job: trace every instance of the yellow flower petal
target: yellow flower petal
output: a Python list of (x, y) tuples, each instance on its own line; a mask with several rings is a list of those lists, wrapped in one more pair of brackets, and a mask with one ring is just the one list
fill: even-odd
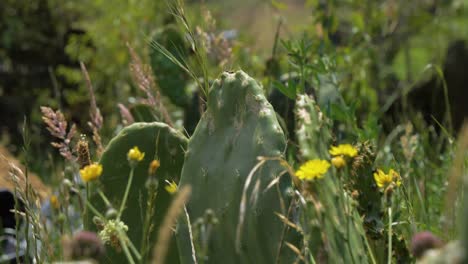
[(135, 146), (127, 152), (127, 157), (130, 162), (139, 162), (143, 160), (145, 153), (141, 152), (137, 146)]
[(331, 160), (331, 162), (333, 165), (334, 166), (338, 169), (343, 167), (347, 164), (346, 163), (345, 159), (341, 156), (336, 156), (338, 157), (333, 157)]
[(324, 174), (329, 170), (330, 164), (327, 160), (314, 159), (314, 160), (307, 161), (306, 163), (302, 165), (296, 173), (296, 175), (299, 179), (304, 180), (313, 180), (319, 178), (323, 178)]
[(384, 173), (382, 170), (378, 169), (373, 175), (376, 183), (379, 188), (385, 188), (391, 184), (394, 183), (398, 188), (401, 184), (401, 180), (400, 176), (397, 172), (392, 169), (389, 170), (388, 174)]
[(166, 184), (165, 189), (168, 193), (173, 194), (176, 192), (177, 192), (178, 187), (177, 184), (173, 181), (170, 182), (166, 180), (167, 186)]
[(332, 146), (329, 152), (332, 156), (347, 156), (351, 158), (356, 156), (358, 153), (357, 149), (353, 146), (350, 144), (341, 144), (337, 146)]
[(92, 181), (100, 177), (102, 173), (103, 169), (101, 164), (96, 163), (85, 166), (83, 169), (80, 170), (81, 179), (86, 183), (90, 181)]

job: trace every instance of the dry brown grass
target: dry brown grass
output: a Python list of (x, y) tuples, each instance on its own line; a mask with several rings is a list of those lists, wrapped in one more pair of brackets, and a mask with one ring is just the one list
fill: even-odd
[[(9, 190), (13, 192), (15, 185), (10, 174), (11, 167), (10, 164), (12, 164), (15, 166), (24, 170), (19, 161), (11, 155), (11, 153), (4, 147), (0, 145), (0, 188), (4, 188)], [(51, 191), (49, 187), (45, 185), (37, 175), (33, 173), (29, 172), (29, 182), (32, 187), (32, 189), (36, 191), (42, 201), (44, 201), (49, 195)], [(18, 175), (19, 183), (22, 189), (21, 191), (25, 192), (26, 180), (23, 174)]]

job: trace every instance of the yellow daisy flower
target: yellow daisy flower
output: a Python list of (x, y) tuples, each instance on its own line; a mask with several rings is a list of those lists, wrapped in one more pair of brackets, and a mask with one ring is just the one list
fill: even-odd
[(296, 173), (296, 175), (299, 179), (304, 180), (313, 180), (319, 178), (323, 178), (324, 174), (329, 170), (330, 164), (327, 160), (314, 159), (314, 160), (307, 161), (306, 163), (302, 165)]
[(83, 169), (80, 170), (81, 179), (86, 183), (90, 181), (92, 181), (100, 177), (102, 173), (103, 169), (101, 164), (96, 163), (85, 166)]
[(401, 179), (400, 175), (397, 172), (392, 169), (391, 168), (387, 174), (382, 171), (383, 170), (378, 169), (373, 175), (376, 183), (379, 188), (385, 188), (391, 184), (393, 184), (394, 183), (398, 188), (401, 184)]
[(357, 156), (358, 152), (356, 148), (350, 144), (341, 144), (337, 146), (332, 146), (329, 152), (332, 156), (347, 156), (351, 158)]
[(145, 153), (141, 152), (137, 146), (134, 146), (133, 148), (128, 151), (127, 155), (127, 159), (131, 162), (139, 162), (143, 160)]

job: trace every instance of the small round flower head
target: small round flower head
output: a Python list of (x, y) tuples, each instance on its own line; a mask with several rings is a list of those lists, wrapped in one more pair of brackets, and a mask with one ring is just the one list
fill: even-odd
[(118, 241), (119, 233), (126, 233), (128, 230), (128, 226), (123, 223), (123, 222), (119, 220), (112, 219), (107, 221), (104, 225), (103, 229), (99, 232), (99, 236), (103, 242), (107, 244), (108, 243), (114, 245), (112, 246), (117, 246), (118, 243), (115, 243)]
[(419, 259), (423, 256), (426, 251), (431, 249), (438, 248), (442, 246), (442, 241), (438, 238), (428, 231), (424, 231), (416, 234), (412, 237), (411, 246), (411, 251), (413, 255), (414, 256)]
[(96, 163), (85, 166), (83, 169), (80, 170), (81, 179), (86, 183), (90, 181), (92, 181), (100, 177), (102, 173), (103, 169), (101, 164)]
[(150, 163), (148, 171), (149, 175), (155, 175), (157, 170), (160, 166), (160, 161), (158, 160), (154, 160)]
[(177, 192), (178, 187), (176, 183), (174, 181), (168, 182), (170, 181), (166, 180), (166, 184), (165, 189), (168, 193), (173, 194), (176, 192)]
[(337, 146), (332, 146), (329, 152), (332, 156), (346, 156), (351, 158), (355, 157), (358, 153), (357, 149), (353, 146), (350, 144), (341, 144)]
[(143, 160), (145, 153), (141, 152), (137, 146), (134, 146), (133, 148), (128, 151), (127, 156), (128, 161), (133, 162), (139, 162)]
[(99, 260), (104, 254), (104, 246), (101, 240), (96, 233), (91, 232), (87, 231), (80, 231), (74, 235), (70, 242), (69, 249), (69, 259), (74, 260), (90, 259)]
[(313, 180), (319, 178), (323, 178), (324, 174), (327, 172), (330, 166), (330, 164), (327, 160), (313, 159), (315, 160), (310, 160), (308, 161), (300, 167), (296, 173), (296, 175), (299, 179), (304, 180)]
[(331, 159), (331, 162), (335, 168), (339, 169), (345, 166), (346, 165), (346, 161), (345, 160), (342, 156), (336, 156)]

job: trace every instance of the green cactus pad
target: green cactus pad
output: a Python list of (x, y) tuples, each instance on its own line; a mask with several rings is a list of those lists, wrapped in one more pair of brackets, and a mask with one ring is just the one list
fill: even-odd
[[(169, 98), (174, 105), (185, 106), (190, 100), (190, 96), (186, 88), (186, 86), (190, 78), (186, 72), (155, 48), (150, 48), (150, 56), (151, 66), (161, 93)], [(175, 24), (168, 24), (161, 30), (155, 33), (152, 40), (163, 46), (180, 61), (188, 60), (185, 57), (188, 50), (187, 45), (185, 44), (183, 35), (179, 30)]]
[[(160, 159), (160, 166), (157, 170), (156, 175), (159, 181), (158, 193), (156, 198), (154, 215), (152, 223), (154, 225), (153, 232), (150, 236), (149, 250), (151, 250), (161, 223), (172, 198), (165, 189), (165, 179), (177, 181), (180, 175), (185, 151), (188, 140), (180, 133), (163, 123), (156, 122), (152, 123), (135, 123), (123, 129), (108, 145), (100, 161), (103, 167), (103, 173), (100, 178), (101, 188), (112, 204), (118, 211), (126, 186), (130, 171), (130, 167), (127, 158), (127, 153), (132, 147), (136, 146), (145, 153), (144, 160), (138, 163), (135, 172), (126, 207), (122, 215), (122, 219), (128, 227), (128, 236), (135, 246), (140, 250), (143, 228), (143, 220), (146, 212), (147, 190), (145, 186), (148, 176), (149, 163), (154, 159)], [(109, 249), (107, 252), (110, 263), (127, 263), (126, 259), (122, 252), (117, 253), (115, 249)], [(106, 212), (106, 207), (99, 196), (95, 192), (91, 199), (91, 203), (102, 213)], [(171, 243), (168, 259), (173, 263), (178, 263), (178, 254), (174, 238)]]
[[(347, 192), (343, 191), (343, 181), (344, 174), (339, 175), (336, 170), (330, 168), (329, 172), (321, 179), (311, 182), (309, 186), (324, 210), (318, 210), (311, 204), (304, 206), (301, 223), (304, 230), (309, 230), (306, 239), (314, 257), (325, 258), (324, 263), (368, 263), (365, 241), (365, 234), (361, 218), (356, 209), (355, 203)], [(330, 146), (332, 137), (326, 117), (320, 111), (315, 101), (307, 95), (301, 95), (297, 98), (296, 107), (297, 127), (296, 131), (302, 157), (306, 160), (317, 159), (329, 159), (328, 150)]]
[[(256, 171), (246, 192), (247, 203), (243, 225), (240, 229), (240, 236), (236, 235), (240, 217), (240, 206), (244, 187), (249, 174), (258, 162), (257, 156), (281, 157), (286, 145), (284, 135), (277, 121), (275, 113), (263, 94), (262, 89), (257, 82), (242, 71), (233, 73), (225, 72), (213, 84), (209, 91), (207, 108), (189, 142), (184, 164), (180, 185), (191, 185), (193, 191), (187, 209), (192, 225), (192, 232), (195, 238), (194, 244), (199, 258), (204, 249), (203, 263), (275, 263), (278, 255), (281, 259), (280, 263), (293, 263), (292, 251), (283, 246), (278, 253), (283, 236), (284, 225), (275, 214), (275, 212), (285, 215), (290, 200), (286, 194), (286, 189), (292, 185), (288, 175), (284, 175), (277, 186), (266, 190), (267, 186), (284, 170), (277, 161), (268, 161)], [(207, 209), (212, 209), (219, 224), (212, 226), (212, 231), (204, 248), (199, 246), (197, 224), (202, 219), (206, 219)], [(177, 236), (180, 249), (188, 252), (191, 246), (186, 243), (188, 234), (187, 226), (180, 223)], [(191, 263), (191, 258), (183, 259), (182, 263)], [(283, 240), (295, 243), (286, 236)]]
[(153, 122), (160, 121), (156, 114), (154, 109), (149, 105), (141, 103), (136, 103), (138, 104), (131, 105), (129, 109), (132, 115), (135, 120), (135, 122)]

